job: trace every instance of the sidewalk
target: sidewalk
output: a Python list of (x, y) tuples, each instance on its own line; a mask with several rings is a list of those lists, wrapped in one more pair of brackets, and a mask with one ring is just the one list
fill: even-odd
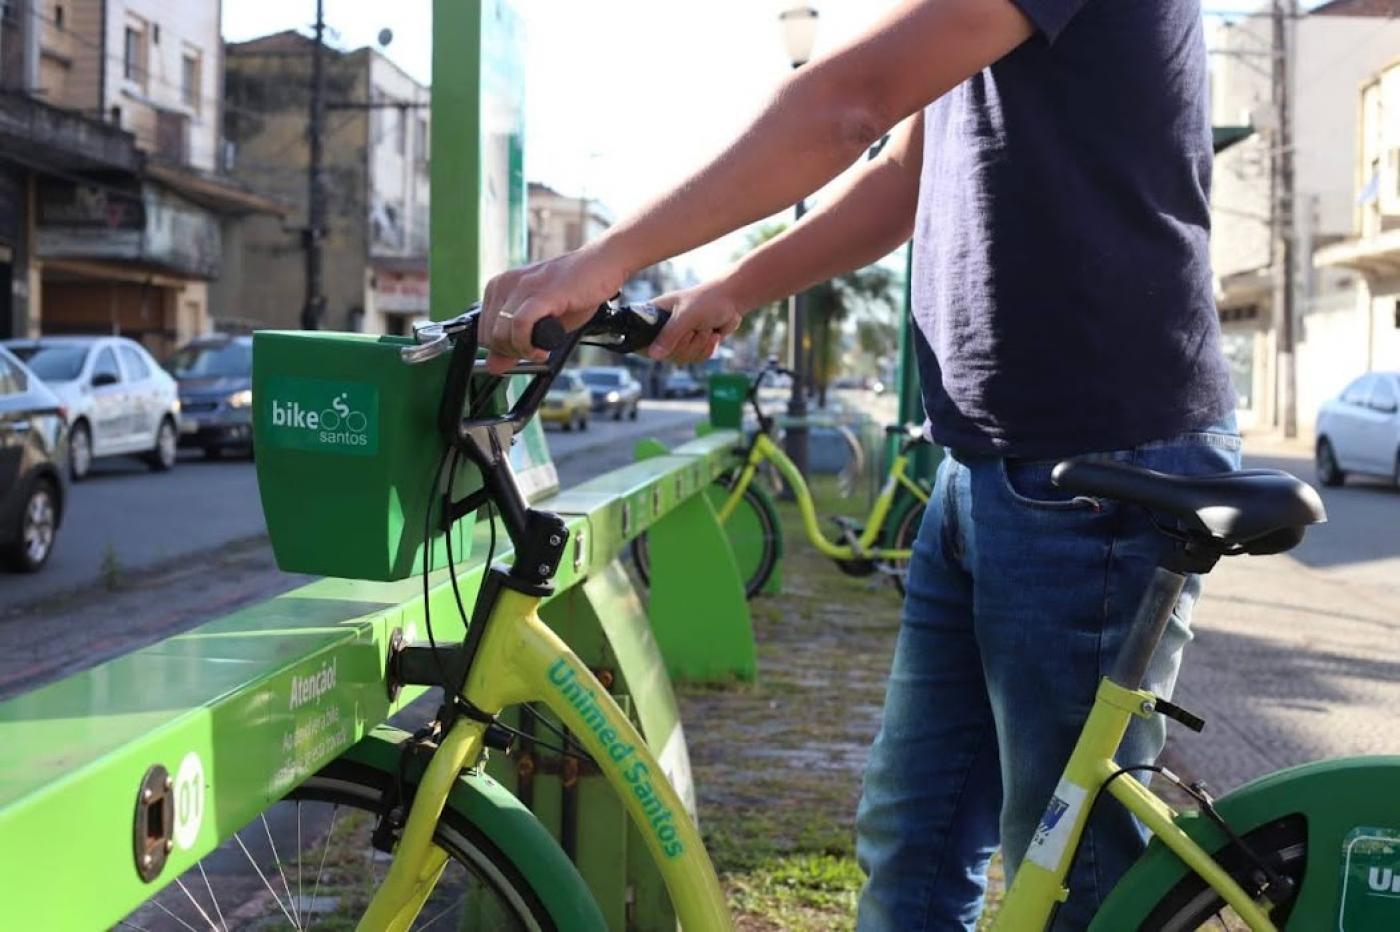
[[(1400, 753), (1400, 597), (1400, 490), (1359, 480), (1339, 489), (1321, 489), (1330, 522), (1312, 529), (1299, 549), (1278, 556), (1226, 558), (1210, 576), (1194, 623), (1196, 639), (1187, 650), (1177, 700), (1209, 721), (1205, 732), (1198, 736), (1173, 726), (1168, 755), (1175, 766), (1223, 791), (1271, 770), (1333, 756)], [(1247, 437), (1245, 466), (1282, 468), (1312, 482), (1310, 442)]]

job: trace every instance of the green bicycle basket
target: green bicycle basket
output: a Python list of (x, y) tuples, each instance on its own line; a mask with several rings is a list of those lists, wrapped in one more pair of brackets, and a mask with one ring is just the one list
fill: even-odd
[[(426, 509), (433, 507), (431, 569), (447, 566), (445, 539), (437, 525), (440, 496), (432, 490), (444, 448), (436, 423), (449, 355), (415, 366), (401, 361), (400, 348), (413, 344), (408, 338), (349, 333), (264, 331), (254, 334), (253, 382), (255, 459), (260, 496), (277, 564), (283, 571), (381, 581), (405, 579), (422, 570)], [(470, 554), (472, 519), (466, 518), (453, 526), (452, 555), (460, 563)], [(452, 480), (452, 498), (459, 500), (481, 485), (475, 468), (462, 464)], [(445, 468), (439, 491), (448, 488)]]
[(750, 376), (745, 373), (718, 373), (710, 375), (708, 387), (710, 423), (715, 429), (742, 429), (744, 417), (744, 404), (751, 382)]

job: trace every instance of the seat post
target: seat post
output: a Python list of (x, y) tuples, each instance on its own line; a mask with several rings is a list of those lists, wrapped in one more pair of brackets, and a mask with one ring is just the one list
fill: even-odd
[(1130, 690), (1140, 689), (1148, 671), (1151, 660), (1165, 632), (1168, 623), (1186, 583), (1186, 575), (1160, 566), (1156, 569), (1138, 608), (1126, 640), (1116, 659), (1109, 677), (1115, 684)]

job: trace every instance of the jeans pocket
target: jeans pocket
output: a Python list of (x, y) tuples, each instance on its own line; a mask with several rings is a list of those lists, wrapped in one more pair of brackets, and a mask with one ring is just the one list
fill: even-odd
[(1091, 499), (1069, 492), (1056, 486), (1051, 478), (1053, 471), (1059, 460), (1036, 460), (1002, 459), (998, 461), (1003, 488), (1012, 500), (1025, 507), (1049, 511), (1100, 511), (1100, 504)]

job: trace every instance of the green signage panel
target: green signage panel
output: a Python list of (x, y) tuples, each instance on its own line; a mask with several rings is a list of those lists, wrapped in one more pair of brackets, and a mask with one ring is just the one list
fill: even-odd
[(1372, 930), (1400, 929), (1400, 828), (1357, 827), (1344, 838), (1342, 857), (1342, 901), (1338, 923), (1339, 932), (1368, 932)]

